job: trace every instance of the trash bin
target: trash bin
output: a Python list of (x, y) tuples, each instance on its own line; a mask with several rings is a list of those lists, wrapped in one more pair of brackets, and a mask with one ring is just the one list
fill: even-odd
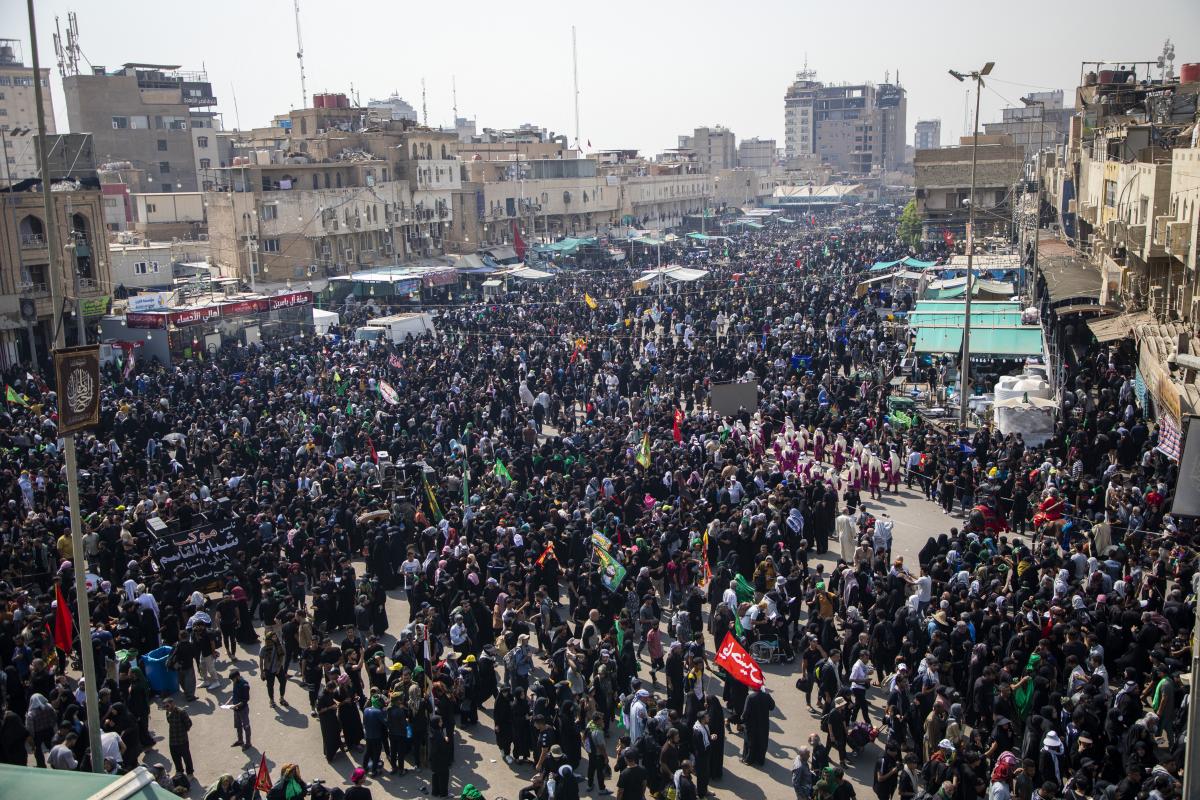
[(153, 690), (164, 696), (172, 695), (178, 691), (178, 676), (175, 670), (168, 667), (166, 662), (174, 649), (170, 646), (162, 646), (148, 653), (143, 657), (145, 673), (148, 681)]

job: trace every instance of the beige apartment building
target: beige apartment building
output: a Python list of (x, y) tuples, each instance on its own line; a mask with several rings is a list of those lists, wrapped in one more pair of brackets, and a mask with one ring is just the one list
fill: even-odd
[(61, 292), (72, 301), (77, 297), (82, 298), (85, 327), (89, 339), (94, 340), (95, 320), (107, 312), (112, 287), (104, 225), (104, 214), (100, 190), (52, 191), (54, 218), (50, 223), (45, 219), (43, 195), (40, 191), (0, 192), (0, 367), (31, 360), (31, 345), (38, 361), (44, 361), (54, 340), (54, 324), (64, 324), (68, 345), (78, 343), (74, 302), (61, 317), (51, 302), (50, 252), (48, 224), (55, 225), (61, 250), (58, 259)]
[[(21, 41), (16, 39), (0, 39), (0, 148), (3, 152), (5, 163), (0, 172), (0, 186), (39, 175), (34, 141), (38, 132), (32, 68), (23, 65)], [(56, 133), (53, 106), (50, 91), (49, 68), (42, 68), (40, 78), (43, 94), (45, 122), (47, 133)]]

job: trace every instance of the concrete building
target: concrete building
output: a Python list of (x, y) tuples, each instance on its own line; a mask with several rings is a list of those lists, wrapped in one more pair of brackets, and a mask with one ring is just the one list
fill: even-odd
[(156, 241), (187, 240), (197, 240), (207, 235), (207, 220), (203, 192), (185, 193), (140, 193), (131, 195), (130, 199), (133, 210), (133, 230), (143, 238)]
[[(110, 278), (101, 190), (93, 175), (85, 181), (59, 184), (52, 192), (54, 219), (47, 223), (41, 191), (24, 190), (0, 193), (0, 367), (30, 360), (34, 353), (39, 363), (46, 363), (48, 348), (54, 341), (53, 327), (56, 313), (50, 298), (51, 287), (48, 224), (56, 226), (60, 251), (57, 261), (60, 270), (59, 285), (64, 295), (82, 299), (86, 335), (94, 341), (95, 320), (108, 311)], [(68, 345), (79, 344), (74, 310), (63, 316)]]
[(785, 94), (785, 156), (788, 161), (814, 155), (816, 151), (816, 128), (814, 116), (814, 105), (818, 94), (823, 85), (815, 79), (816, 72), (806, 68), (797, 74), (797, 80), (790, 85)]
[[(16, 39), (0, 39), (0, 148), (3, 152), (5, 163), (0, 172), (0, 181), (3, 185), (38, 176), (37, 158), (33, 141), (38, 132), (32, 68), (23, 65), (21, 41)], [(42, 68), (40, 78), (43, 94), (46, 133), (54, 133), (56, 129), (50, 90), (49, 68)]]
[(369, 99), (367, 106), (370, 113), (392, 120), (407, 120), (414, 123), (418, 122), (418, 116), (416, 110), (407, 102), (399, 96), (397, 92), (393, 92), (389, 97), (383, 100)]
[(1024, 149), (1027, 158), (1033, 158), (1040, 149), (1053, 150), (1066, 141), (1070, 126), (1070, 119), (1075, 113), (1075, 109), (1063, 107), (1063, 90), (1030, 93), (1027, 99), (1045, 104), (1044, 108), (1039, 105), (1024, 105), (1002, 109), (1002, 121), (982, 123), (987, 135), (1006, 135)]
[(110, 73), (102, 67), (94, 67), (92, 73), (64, 76), (63, 84), (69, 124), (74, 131), (92, 133), (97, 162), (126, 162), (146, 175), (145, 185), (138, 188), (150, 192), (199, 191), (203, 186), (199, 172), (199, 159), (212, 156), (196, 154), (197, 137), (207, 135), (193, 131), (193, 124), (212, 118), (206, 114), (192, 116), (215, 105), (216, 100), (205, 72), (182, 72), (178, 66), (129, 63)]
[(766, 172), (771, 170), (776, 163), (776, 141), (772, 139), (761, 139), (757, 137), (741, 140), (738, 146), (738, 166), (742, 168), (753, 169)]
[[(918, 212), (922, 220), (922, 237), (928, 240), (938, 238), (947, 230), (959, 241), (965, 241), (971, 187), (972, 137), (963, 137), (959, 146), (917, 151), (915, 155), (915, 194)], [(976, 211), (976, 240), (993, 235), (1009, 236), (1012, 223), (1012, 190), (1021, 176), (1024, 163), (1024, 151), (1005, 137), (981, 136), (978, 150), (975, 185)]]
[(667, 228), (681, 225), (685, 216), (698, 214), (707, 206), (711, 206), (714, 176), (707, 174), (668, 174), (650, 175), (624, 176), (620, 181), (622, 196), (622, 222), (642, 228)]
[(209, 111), (193, 111), (189, 114), (196, 173), (199, 183), (198, 190), (203, 191), (211, 191), (216, 184), (216, 170), (224, 165), (220, 147), (222, 140), (218, 135), (222, 130), (222, 122), (219, 114)]
[(914, 144), (915, 151), (940, 148), (941, 119), (918, 120), (915, 127)]
[(905, 144), (907, 136), (907, 93), (898, 82), (828, 85), (815, 80), (815, 72), (805, 68), (785, 93), (785, 154), (790, 168), (800, 168), (812, 156), (831, 166), (835, 172), (863, 176), (875, 171), (890, 172), (902, 168), (905, 163)]
[(214, 260), (248, 279), (280, 281), (319, 275), (339, 275), (361, 268), (389, 265), (442, 255), (453, 222), (453, 193), (462, 188), (457, 133), (416, 127), (409, 122), (369, 118), (363, 110), (325, 101), (319, 108), (296, 110), (278, 118), (273, 127), (244, 132), (231, 166), (223, 169), (217, 191), (206, 193), (208, 227)]
[(776, 182), (763, 170), (740, 167), (739, 168), (719, 171), (713, 176), (713, 205), (720, 207), (758, 206), (773, 194)]
[(124, 236), (125, 241), (111, 242), (108, 246), (111, 278), (116, 296), (124, 296), (145, 290), (170, 290), (175, 279), (195, 274), (196, 268), (183, 266), (207, 264), (211, 248), (207, 241), (154, 241), (133, 236)]
[(694, 151), (700, 171), (711, 174), (721, 170), (732, 169), (737, 166), (737, 155), (736, 138), (733, 132), (722, 126), (713, 127), (697, 127), (691, 137), (690, 149)]

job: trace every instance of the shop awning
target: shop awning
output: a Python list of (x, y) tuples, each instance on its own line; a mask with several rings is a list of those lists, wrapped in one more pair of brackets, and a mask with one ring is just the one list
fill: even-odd
[(483, 282), (482, 286), (486, 288), (493, 288), (502, 286), (503, 282), (499, 280), (494, 279), (490, 279)]
[(553, 273), (546, 272), (526, 267), (514, 270), (508, 274), (512, 277), (524, 280), (538, 281), (553, 278)]
[(513, 248), (509, 246), (496, 246), (485, 251), (494, 259), (501, 262), (510, 260), (514, 260), (519, 257)]
[(1118, 316), (1088, 320), (1087, 324), (1098, 342), (1102, 343), (1119, 340), (1128, 337), (1135, 327), (1152, 322), (1154, 317), (1148, 312), (1139, 312), (1131, 314), (1123, 314)]
[[(973, 326), (971, 333), (971, 356), (1017, 357), (1042, 356), (1041, 328), (1034, 326), (999, 327), (995, 328), (977, 328)], [(925, 326), (918, 330), (914, 348), (915, 352), (940, 354), (961, 352), (962, 346), (963, 330), (961, 326)]]

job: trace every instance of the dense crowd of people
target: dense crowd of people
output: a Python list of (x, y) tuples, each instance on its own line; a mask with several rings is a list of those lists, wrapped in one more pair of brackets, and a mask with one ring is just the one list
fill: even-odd
[[(532, 777), (520, 798), (572, 800), (582, 791), (695, 800), (720, 785), (732, 735), (746, 764), (763, 766), (770, 750), (771, 687), (744, 686), (713, 665), (713, 651), (731, 631), (754, 655), (781, 662), (820, 724), (791, 769), (797, 799), (854, 797), (846, 770), (870, 746), (875, 796), (886, 799), (1179, 798), (1185, 689), (1196, 590), (1192, 526), (1169, 515), (1178, 466), (1158, 450), (1158, 429), (1135, 398), (1132, 344), (1099, 345), (1068, 365), (1054, 438), (1038, 448), (984, 426), (969, 434), (893, 416), (887, 400), (906, 345), (888, 310), (914, 299), (854, 291), (865, 265), (902, 254), (889, 219), (858, 214), (836, 225), (774, 225), (695, 261), (710, 273), (697, 283), (635, 289), (623, 271), (575, 270), (504, 303), (460, 303), (437, 308), (437, 335), (382, 348), (340, 337), (310, 337), (108, 374), (99, 427), (78, 441), (86, 566), (73, 564), (62, 453), (49, 387), (20, 367), (7, 380), (28, 402), (8, 405), (0, 429), (0, 572), (5, 609), (0, 624), (0, 761), (82, 770), (97, 756), (111, 773), (131, 769), (163, 733), (182, 794), (192, 787), (188, 705), (204, 689), (230, 707), (236, 747), (252, 746), (246, 652), (272, 703), (312, 714), (328, 760), (357, 762), (348, 796), (361, 800), (370, 776), (427, 769), (433, 796), (447, 796), (462, 737), (488, 709), (501, 759)], [(99, 674), (103, 754), (91, 754), (75, 654), (55, 649), (56, 587), (73, 608), (75, 569), (93, 574), (91, 639)], [(155, 558), (153, 516), (174, 530), (231, 525), (240, 541), (218, 586), (195, 586)], [(893, 523), (878, 497), (916, 486), (953, 517), (921, 550), (917, 565), (892, 556)], [(150, 730), (153, 693), (137, 656), (169, 644), (181, 694), (163, 700), (168, 731)], [(757, 380), (759, 407), (723, 417), (708, 402), (713, 384)], [(286, 800), (312, 790), (289, 763), (272, 791)], [(224, 774), (204, 794), (216, 800), (241, 796), (242, 778)], [(408, 619), (388, 618), (387, 599), (401, 593)], [(361, 307), (345, 314), (348, 327), (369, 313)]]

